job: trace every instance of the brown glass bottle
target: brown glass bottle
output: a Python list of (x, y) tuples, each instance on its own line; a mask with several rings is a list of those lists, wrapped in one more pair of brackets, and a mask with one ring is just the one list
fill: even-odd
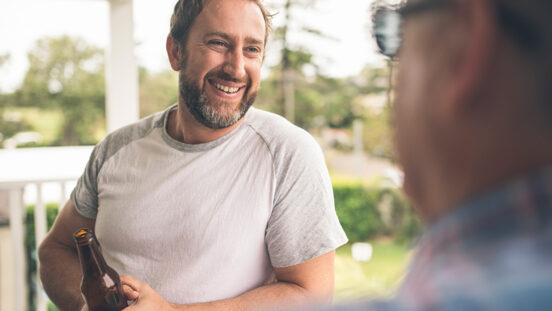
[(127, 301), (123, 293), (119, 275), (114, 269), (107, 265), (103, 256), (98, 242), (93, 232), (85, 227), (75, 232), (74, 237), (77, 247), (83, 275), (81, 286), (81, 291), (84, 299), (89, 311), (114, 311), (123, 310), (127, 306)]

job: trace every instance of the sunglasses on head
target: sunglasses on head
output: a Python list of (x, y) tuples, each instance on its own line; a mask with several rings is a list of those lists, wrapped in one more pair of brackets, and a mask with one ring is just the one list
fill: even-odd
[[(412, 15), (449, 7), (454, 3), (454, 0), (422, 0), (414, 2), (408, 2), (404, 5), (396, 7), (379, 7), (375, 9), (372, 18), (372, 32), (376, 42), (379, 52), (384, 55), (393, 59), (396, 59), (400, 51), (403, 39), (403, 28), (405, 19)], [(494, 1), (496, 8), (497, 18), (501, 28), (508, 32), (520, 46), (527, 50), (532, 51), (539, 49), (541, 42), (541, 32), (527, 19), (521, 16), (513, 9), (508, 7), (501, 1)], [(486, 1), (484, 0), (475, 0), (478, 1)]]

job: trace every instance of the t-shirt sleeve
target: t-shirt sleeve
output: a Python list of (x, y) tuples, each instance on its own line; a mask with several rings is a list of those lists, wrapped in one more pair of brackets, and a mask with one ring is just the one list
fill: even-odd
[(102, 162), (101, 157), (102, 143), (99, 143), (94, 149), (85, 168), (84, 172), (78, 180), (76, 185), (71, 194), (70, 199), (73, 204), (74, 204), (76, 211), (84, 217), (93, 219), (96, 218), (98, 210), (98, 190), (97, 179)]
[(109, 134), (100, 142), (95, 146), (83, 173), (81, 177), (79, 178), (70, 198), (78, 213), (87, 218), (96, 218), (99, 206), (98, 199), (98, 177), (103, 164), (112, 156), (129, 143), (146, 135), (155, 127), (159, 121), (162, 125), (164, 112), (160, 112), (140, 121), (140, 123), (131, 124), (121, 128)]
[(275, 176), (274, 206), (267, 226), (266, 241), (271, 262), (274, 267), (289, 267), (307, 261), (333, 250), (347, 242), (347, 238), (339, 222), (334, 205), (333, 190), (321, 148), (317, 143), (308, 133), (302, 131), (292, 137), (287, 137), (285, 143), (275, 147), (273, 151)]

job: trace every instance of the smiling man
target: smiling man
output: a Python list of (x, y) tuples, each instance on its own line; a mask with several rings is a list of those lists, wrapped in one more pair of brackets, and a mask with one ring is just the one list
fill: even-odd
[(85, 310), (79, 289), (81, 273), (72, 238), (73, 231), (82, 226), (94, 229), (108, 263), (121, 274), (127, 295), (137, 301), (127, 310), (247, 310), (272, 309), (306, 303), (328, 303), (332, 300), (334, 277), (334, 250), (347, 241), (335, 213), (331, 184), (320, 148), (309, 134), (278, 116), (251, 107), (260, 85), (260, 72), (269, 28), (269, 15), (258, 0), (181, 0), (176, 4), (166, 45), (171, 67), (179, 73), (179, 100), (177, 105), (110, 134), (96, 146), (84, 172), (71, 196), (39, 250), (42, 282), (50, 298), (63, 310)]

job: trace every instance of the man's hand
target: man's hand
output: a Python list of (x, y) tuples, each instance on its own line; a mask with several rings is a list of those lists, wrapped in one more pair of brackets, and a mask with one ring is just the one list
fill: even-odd
[(123, 291), (128, 300), (135, 300), (135, 303), (124, 309), (130, 311), (137, 311), (144, 310), (148, 311), (155, 310), (163, 311), (176, 310), (175, 306), (167, 301), (148, 285), (130, 276), (120, 276), (121, 282), (123, 286)]

